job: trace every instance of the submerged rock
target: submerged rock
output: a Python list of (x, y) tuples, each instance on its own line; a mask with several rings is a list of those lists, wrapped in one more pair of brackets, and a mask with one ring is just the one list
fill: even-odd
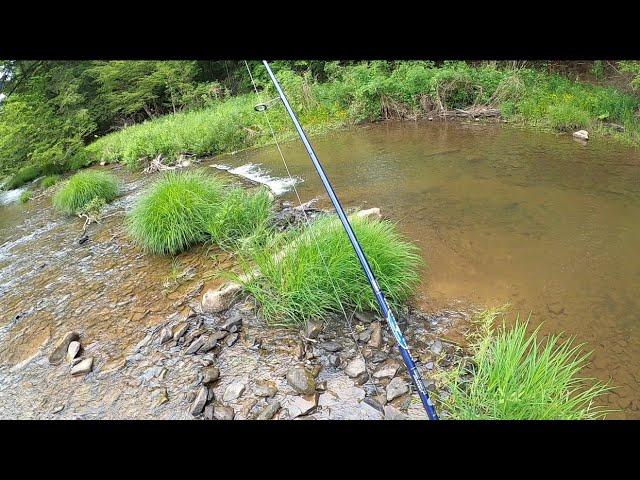
[(585, 130), (580, 130), (573, 133), (573, 137), (582, 140), (589, 140), (589, 135), (587, 131)]
[(80, 336), (77, 332), (73, 331), (67, 333), (57, 344), (52, 352), (49, 357), (49, 364), (56, 365), (61, 363), (67, 353), (69, 345), (72, 341), (79, 341)]
[(289, 385), (298, 393), (307, 395), (315, 392), (316, 384), (315, 379), (312, 373), (308, 372), (303, 367), (297, 367), (288, 371), (286, 375), (286, 379)]

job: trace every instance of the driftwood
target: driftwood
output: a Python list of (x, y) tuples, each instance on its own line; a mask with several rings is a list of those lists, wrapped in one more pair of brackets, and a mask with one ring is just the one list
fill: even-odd
[(161, 171), (172, 170), (176, 169), (176, 166), (169, 166), (162, 163), (163, 156), (160, 154), (152, 160), (148, 166), (144, 169), (144, 173), (153, 173)]
[(473, 118), (481, 118), (500, 117), (500, 111), (499, 109), (483, 106), (473, 106), (466, 109), (445, 110), (438, 112), (438, 115), (444, 117), (451, 116)]

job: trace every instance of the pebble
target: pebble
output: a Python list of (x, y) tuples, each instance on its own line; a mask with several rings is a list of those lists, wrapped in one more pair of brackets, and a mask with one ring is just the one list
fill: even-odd
[(220, 373), (219, 369), (216, 367), (214, 367), (210, 366), (212, 367), (207, 367), (203, 369), (202, 374), (203, 372), (203, 378), (202, 382), (205, 384), (209, 384), (214, 382), (214, 381), (218, 380)]
[(174, 330), (173, 336), (173, 340), (177, 343), (181, 337), (185, 334), (189, 327), (189, 324), (185, 322), (182, 323), (177, 325)]
[(217, 339), (211, 337), (207, 339), (199, 350), (199, 353), (203, 354), (208, 352), (212, 350), (216, 347), (218, 343)]
[(340, 357), (336, 355), (330, 355), (328, 359), (329, 360), (329, 364), (334, 367), (338, 367), (340, 364)]
[(280, 402), (276, 401), (270, 403), (257, 415), (256, 420), (268, 420), (272, 419), (277, 412), (281, 406)]
[(391, 401), (396, 398), (408, 392), (409, 391), (409, 387), (407, 383), (399, 377), (395, 377), (390, 382), (387, 387), (386, 393), (387, 397), (387, 401)]
[(345, 373), (351, 378), (355, 378), (361, 375), (366, 372), (366, 367), (364, 358), (362, 356), (358, 356), (348, 364), (345, 368)]
[(267, 380), (257, 380), (253, 388), (253, 392), (256, 396), (263, 397), (273, 397), (277, 393), (277, 389), (275, 383), (271, 381)]
[(221, 406), (215, 406), (214, 411), (214, 417), (219, 420), (233, 420), (235, 413), (232, 407), (225, 406), (219, 405)]
[(73, 360), (77, 355), (80, 350), (81, 346), (80, 342), (76, 341), (72, 341), (71, 343), (70, 341), (67, 351), (67, 357), (66, 355), (67, 362), (71, 363)]
[(320, 345), (323, 349), (329, 352), (335, 352), (339, 351), (343, 349), (342, 345), (337, 342), (333, 341), (327, 341), (329, 342), (325, 342)]
[(443, 348), (442, 343), (440, 340), (436, 340), (431, 347), (431, 351), (436, 355), (439, 355), (442, 351)]
[(94, 357), (90, 357), (83, 360), (72, 367), (71, 372), (71, 376), (76, 376), (83, 375), (90, 372), (92, 369)]
[(307, 395), (315, 392), (316, 383), (313, 375), (301, 367), (297, 367), (288, 371), (286, 375), (286, 379), (289, 385), (298, 393)]
[(65, 407), (64, 405), (59, 405), (52, 410), (52, 414), (56, 414), (62, 411)]
[(191, 407), (190, 412), (193, 416), (199, 415), (203, 410), (208, 398), (208, 391), (207, 387), (203, 386), (198, 390), (197, 395)]
[(168, 394), (166, 388), (162, 388), (154, 391), (152, 396), (153, 406), (159, 406), (169, 401)]
[(245, 385), (240, 382), (233, 382), (227, 386), (224, 392), (223, 397), (223, 401), (226, 402), (232, 401), (237, 399), (241, 396), (245, 389)]

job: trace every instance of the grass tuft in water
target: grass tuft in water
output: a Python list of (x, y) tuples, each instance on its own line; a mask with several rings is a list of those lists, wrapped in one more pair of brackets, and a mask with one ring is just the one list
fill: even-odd
[(56, 193), (53, 200), (55, 208), (59, 211), (69, 215), (73, 215), (78, 213), (95, 198), (103, 199), (106, 203), (112, 200), (118, 195), (120, 188), (120, 184), (116, 177), (104, 171), (99, 171), (86, 170), (77, 173), (61, 185), (60, 189)]
[(45, 189), (46, 189), (54, 185), (60, 180), (60, 176), (58, 175), (51, 175), (44, 177), (41, 182), (41, 186)]
[[(256, 277), (246, 282), (245, 287), (260, 303), (265, 320), (270, 324), (292, 326), (314, 318), (322, 318), (331, 312), (341, 312), (341, 304), (349, 308), (378, 310), (377, 303), (350, 243), (337, 217), (324, 216), (314, 221), (306, 230), (299, 228), (282, 235), (272, 235), (266, 247), (253, 249), (251, 257), (262, 273), (262, 277)], [(419, 282), (418, 268), (422, 260), (417, 254), (417, 247), (403, 239), (391, 222), (377, 220), (352, 218), (352, 225), (382, 289), (390, 302), (396, 304), (408, 298), (415, 290)]]
[(26, 203), (32, 198), (33, 194), (33, 192), (28, 190), (26, 190), (21, 193), (19, 199), (21, 204), (22, 203)]
[(223, 199), (224, 183), (215, 177), (200, 171), (188, 172), (168, 172), (147, 190), (134, 206), (127, 218), (128, 231), (135, 243), (146, 251), (157, 254), (175, 254), (207, 239), (207, 226)]
[[(520, 322), (517, 318), (515, 325), (509, 329), (503, 324), (496, 332), (494, 328), (495, 318), (505, 310), (495, 309), (485, 311), (476, 318), (479, 329), (473, 347), (474, 360), (470, 369), (459, 368), (445, 376), (452, 395), (442, 403), (454, 419), (528, 419), (532, 420), (559, 419), (601, 419), (609, 412), (593, 404), (595, 400), (611, 388), (593, 379), (580, 377), (580, 373), (588, 361), (590, 354), (582, 352), (583, 344), (576, 344), (573, 337), (561, 342), (561, 335), (551, 335), (543, 341), (539, 336), (539, 327), (527, 335), (528, 322)], [(470, 381), (464, 382), (460, 379), (469, 370), (473, 373)]]

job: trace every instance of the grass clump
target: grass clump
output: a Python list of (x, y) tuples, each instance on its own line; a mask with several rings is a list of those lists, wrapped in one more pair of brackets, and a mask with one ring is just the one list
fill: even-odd
[(15, 189), (36, 178), (41, 174), (41, 170), (37, 166), (31, 165), (20, 168), (16, 173), (12, 175), (4, 185), (4, 190), (10, 190)]
[(20, 195), (19, 199), (21, 203), (26, 203), (32, 198), (33, 194), (33, 192), (28, 190), (24, 190)]
[(79, 172), (74, 175), (62, 185), (55, 195), (53, 201), (55, 208), (59, 211), (69, 215), (77, 214), (83, 207), (91, 202), (95, 198), (100, 198), (107, 202), (111, 201), (118, 195), (120, 187), (118, 180), (112, 175), (106, 172), (89, 170)]
[[(293, 325), (315, 318), (321, 318), (330, 312), (341, 312), (341, 304), (348, 308), (378, 310), (377, 303), (346, 234), (337, 218), (332, 216), (325, 216), (318, 219), (306, 229), (296, 229), (285, 234), (272, 237), (265, 248), (256, 249), (251, 256), (263, 275), (247, 281), (245, 287), (260, 303), (264, 317), (270, 324)], [(419, 282), (418, 268), (421, 263), (416, 246), (404, 240), (396, 230), (393, 224), (387, 221), (353, 218), (352, 225), (382, 289), (391, 303), (401, 302), (412, 294)]]
[(494, 331), (494, 322), (501, 310), (487, 310), (476, 318), (479, 328), (472, 350), (474, 357), (471, 381), (461, 382), (463, 371), (462, 367), (450, 374), (447, 382), (452, 395), (443, 403), (454, 419), (525, 419), (529, 420), (562, 419), (594, 419), (603, 418), (607, 412), (600, 407), (594, 406), (594, 401), (611, 388), (598, 381), (578, 376), (591, 354), (581, 352), (583, 344), (575, 344), (573, 337), (561, 342), (561, 335), (551, 335), (545, 341), (539, 338), (539, 327), (527, 335), (528, 322), (516, 322), (512, 329), (503, 325), (498, 331)]
[(135, 243), (148, 252), (159, 254), (175, 254), (207, 239), (207, 227), (223, 199), (224, 184), (217, 178), (199, 171), (191, 172), (168, 172), (148, 190), (134, 206), (127, 218), (128, 230)]
[(41, 186), (45, 189), (46, 189), (54, 185), (60, 180), (60, 176), (58, 175), (51, 175), (44, 177), (41, 182)]

